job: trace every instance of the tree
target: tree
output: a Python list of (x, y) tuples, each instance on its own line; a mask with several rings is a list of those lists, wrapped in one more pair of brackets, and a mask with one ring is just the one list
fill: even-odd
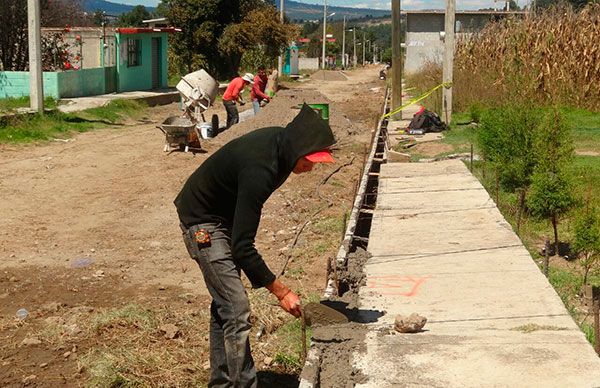
[(588, 208), (579, 214), (574, 223), (574, 235), (572, 243), (572, 249), (581, 255), (580, 263), (584, 270), (583, 285), (587, 285), (589, 272), (593, 268), (597, 266), (600, 261), (600, 219), (596, 208)]
[(64, 40), (64, 34), (62, 32), (47, 34), (43, 34), (41, 43), (42, 49), (42, 71), (71, 70), (75, 68), (73, 64), (74, 62), (78, 62), (80, 59), (78, 54), (75, 55), (70, 51), (71, 45)]
[(117, 25), (123, 27), (138, 27), (143, 25), (143, 20), (147, 20), (152, 18), (152, 14), (142, 5), (137, 5), (129, 12), (122, 14), (117, 21)]
[(308, 21), (302, 25), (302, 29), (301, 33), (303, 37), (305, 37), (314, 33), (318, 31), (320, 24), (316, 22)]
[(520, 228), (521, 216), (524, 209), (526, 194), (531, 182), (533, 172), (537, 162), (537, 154), (532, 152), (536, 129), (539, 123), (539, 112), (523, 106), (513, 106), (509, 105), (486, 111), (481, 118), (481, 125), (477, 132), (477, 143), (485, 159), (499, 175), (499, 183), (506, 190), (512, 193), (517, 193), (518, 208), (517, 213), (517, 233)]
[[(9, 71), (24, 71), (28, 70), (28, 45), (27, 22), (27, 2), (23, 0), (3, 0), (0, 10), (0, 25), (6, 26), (0, 36), (0, 70)], [(85, 16), (81, 8), (80, 2), (75, 0), (41, 0), (41, 12), (42, 18), (41, 23), (43, 27), (65, 27), (65, 20), (69, 23), (76, 23), (80, 25), (85, 25)]]
[(0, 35), (0, 70), (8, 71), (25, 70), (28, 62), (27, 29), (27, 11), (26, 2), (22, 0), (5, 0), (0, 8), (0, 24), (6, 27), (10, 26), (10, 28), (4, 28), (5, 31)]
[(165, 12), (170, 22), (175, 26), (182, 28), (183, 32), (175, 34), (172, 45), (174, 55), (178, 58), (177, 62), (183, 64), (183, 68), (177, 69), (181, 72), (190, 72), (202, 67), (215, 77), (220, 79), (236, 75), (241, 57), (245, 51), (261, 46), (267, 56), (276, 56), (286, 46), (295, 34), (295, 29), (281, 23), (278, 14), (270, 1), (266, 2), (259, 0), (163, 0), (159, 8)]
[(391, 47), (387, 47), (389, 48), (385, 48), (381, 54), (381, 56), (380, 61), (384, 63), (390, 63), (391, 65), (392, 57), (392, 51)]
[(95, 10), (92, 16), (92, 24), (95, 26), (99, 27), (103, 25), (107, 25), (108, 21), (106, 16), (106, 12), (98, 9), (99, 10)]
[(84, 11), (81, 0), (41, 0), (41, 25), (44, 27), (64, 27), (68, 25), (73, 26), (89, 26), (91, 22)]
[(248, 50), (259, 46), (264, 52), (267, 57), (275, 58), (294, 36), (297, 32), (297, 28), (293, 28), (283, 25), (278, 19), (278, 15), (277, 10), (273, 7), (259, 7), (249, 12), (240, 23), (234, 23), (230, 24), (224, 29), (223, 34), (219, 40), (219, 48), (222, 53), (227, 55), (233, 69), (237, 69), (243, 53)]
[(530, 192), (527, 203), (533, 214), (541, 218), (549, 219), (552, 225), (554, 235), (555, 253), (559, 254), (558, 222), (559, 218), (574, 205), (575, 201), (572, 192), (572, 185), (567, 176), (567, 168), (572, 159), (573, 151), (572, 141), (569, 128), (564, 117), (555, 109), (547, 114), (536, 129), (536, 136), (533, 149), (538, 159), (534, 170)]
[(532, 175), (532, 182), (529, 195), (527, 201), (528, 206), (534, 215), (540, 218), (548, 219), (551, 223), (553, 229), (555, 252), (559, 255), (559, 248), (558, 225), (559, 217), (572, 207), (574, 203), (574, 199), (571, 193), (571, 183), (566, 178), (563, 172), (555, 173), (544, 169), (540, 169)]

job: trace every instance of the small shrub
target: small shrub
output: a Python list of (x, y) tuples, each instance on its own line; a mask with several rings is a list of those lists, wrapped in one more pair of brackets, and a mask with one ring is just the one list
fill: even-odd
[(574, 225), (574, 235), (572, 243), (573, 250), (581, 255), (580, 262), (584, 272), (583, 281), (584, 286), (588, 284), (588, 277), (590, 270), (596, 269), (600, 260), (600, 219), (596, 208), (588, 208), (577, 216)]
[(555, 109), (546, 115), (536, 129), (534, 147), (537, 159), (532, 179), (531, 188), (527, 203), (534, 215), (551, 221), (554, 234), (555, 253), (559, 253), (558, 220), (575, 204), (572, 181), (567, 174), (569, 164), (572, 160), (573, 150), (569, 129), (561, 114)]

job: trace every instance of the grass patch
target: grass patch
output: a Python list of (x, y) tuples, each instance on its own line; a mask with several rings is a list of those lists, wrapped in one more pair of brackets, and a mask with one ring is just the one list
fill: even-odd
[[(600, 185), (600, 157), (596, 156), (575, 156), (571, 169), (571, 176), (574, 180), (575, 186), (575, 193), (578, 198), (582, 199), (589, 197), (591, 203), (600, 206), (600, 193), (597, 189)], [(596, 149), (600, 151), (600, 139), (596, 148)]]
[(553, 326), (545, 325), (539, 325), (535, 323), (531, 323), (523, 325), (513, 328), (509, 330), (515, 331), (519, 331), (525, 333), (532, 333), (532, 332), (544, 330), (545, 331), (558, 331), (567, 330), (566, 328), (562, 327)]
[[(29, 96), (25, 96), (18, 98), (10, 98), (0, 99), (0, 113), (6, 113), (11, 112), (19, 108), (26, 108), (30, 107), (30, 100)], [(45, 97), (44, 100), (44, 109), (54, 109), (57, 105), (57, 101), (52, 97)]]
[(303, 267), (292, 267), (287, 269), (286, 275), (292, 278), (297, 280), (302, 279), (302, 278), (306, 273)]
[[(208, 344), (207, 340), (208, 326), (207, 312), (197, 313), (165, 306), (157, 309), (152, 309), (133, 304), (121, 308), (102, 311), (78, 322), (82, 326), (89, 327), (87, 340), (92, 344), (79, 360), (81, 368), (87, 375), (86, 387), (179, 386), (203, 386), (207, 380), (208, 372), (202, 367), (208, 360)], [(167, 339), (159, 328), (167, 322), (178, 326), (180, 333), (175, 339)]]
[(327, 233), (331, 233), (341, 235), (343, 226), (343, 219), (340, 217), (327, 217), (319, 220), (315, 222), (314, 227), (313, 227), (315, 231), (322, 234)]
[(25, 115), (0, 124), (0, 143), (23, 143), (68, 137), (74, 133), (85, 132), (94, 129), (118, 124), (125, 119), (139, 117), (143, 114), (146, 104), (131, 100), (114, 100), (104, 107), (94, 108), (75, 113), (65, 113), (55, 110), (42, 115)]
[(564, 115), (567, 122), (571, 123), (573, 127), (573, 136), (575, 147), (578, 150), (600, 151), (600, 113), (588, 111), (583, 109), (568, 108), (564, 108), (560, 110)]
[[(279, 340), (280, 345), (275, 354), (274, 361), (279, 364), (289, 373), (299, 374), (302, 368), (302, 361), (301, 357), (302, 347), (302, 334), (301, 323), (299, 318), (282, 325), (276, 333)], [(306, 327), (307, 349), (309, 348), (312, 335), (312, 331), (310, 327)]]
[(591, 345), (595, 344), (595, 335), (593, 326), (589, 324), (585, 323), (583, 323), (580, 327), (584, 334), (585, 334), (586, 338)]
[(454, 146), (453, 153), (469, 152), (471, 145), (475, 140), (475, 133), (476, 127), (470, 125), (471, 121), (471, 115), (468, 113), (458, 113), (453, 115), (449, 132), (444, 130), (443, 135), (442, 143)]
[(154, 329), (157, 325), (157, 320), (153, 312), (137, 305), (128, 305), (120, 309), (110, 310), (96, 316), (93, 321), (93, 327), (95, 331), (102, 331), (101, 330), (119, 326), (133, 326), (139, 329), (144, 330)]

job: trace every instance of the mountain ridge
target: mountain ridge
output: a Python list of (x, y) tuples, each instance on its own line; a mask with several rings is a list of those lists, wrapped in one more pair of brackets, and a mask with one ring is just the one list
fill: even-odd
[[(290, 20), (298, 22), (299, 21), (322, 20), (323, 16), (323, 5), (298, 2), (296, 1), (286, 0), (285, 7), (285, 14)], [(328, 13), (336, 13), (329, 19), (340, 20), (346, 15), (347, 20), (365, 18), (371, 17), (376, 18), (386, 17), (391, 15), (391, 10), (387, 10), (333, 6), (328, 6)], [(84, 10), (88, 12), (94, 12), (97, 10), (105, 11), (107, 14), (117, 16), (123, 13), (130, 12), (135, 6), (119, 3), (117, 1), (95, 0), (82, 0)], [(157, 7), (145, 7), (150, 12), (154, 12)], [(276, 1), (277, 8), (280, 2)]]

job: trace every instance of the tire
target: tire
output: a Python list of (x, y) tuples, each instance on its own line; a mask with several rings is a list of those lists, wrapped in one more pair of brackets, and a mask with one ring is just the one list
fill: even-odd
[(213, 114), (211, 119), (211, 123), (213, 135), (213, 137), (217, 136), (219, 132), (219, 118), (217, 114)]

